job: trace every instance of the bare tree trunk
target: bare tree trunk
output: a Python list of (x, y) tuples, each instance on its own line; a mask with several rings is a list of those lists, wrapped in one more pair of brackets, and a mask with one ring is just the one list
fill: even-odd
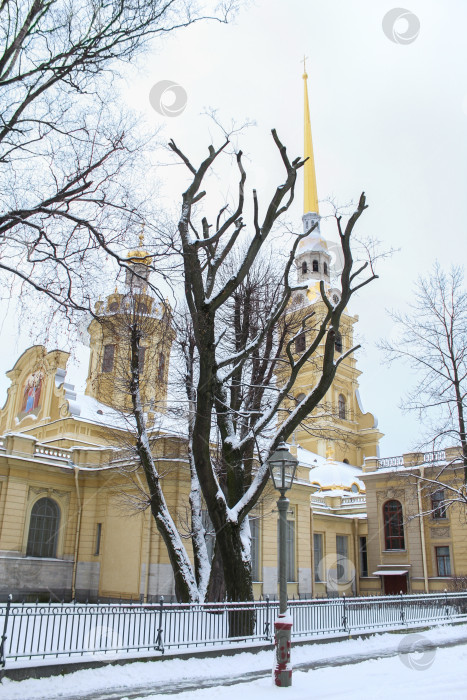
[(151, 452), (149, 440), (146, 428), (144, 413), (141, 402), (139, 378), (139, 355), (140, 333), (137, 322), (131, 325), (131, 383), (130, 388), (133, 407), (133, 412), (136, 422), (137, 433), (136, 448), (146, 479), (150, 495), (150, 507), (159, 532), (162, 537), (168, 553), (174, 575), (176, 597), (179, 602), (199, 602), (199, 593), (192, 566), (184, 546), (168, 508), (161, 488), (159, 475)]
[(206, 602), (224, 602), (226, 595), (226, 591), (224, 569), (219, 545), (216, 540), (213, 557), (211, 564), (211, 569), (208, 587), (206, 597)]

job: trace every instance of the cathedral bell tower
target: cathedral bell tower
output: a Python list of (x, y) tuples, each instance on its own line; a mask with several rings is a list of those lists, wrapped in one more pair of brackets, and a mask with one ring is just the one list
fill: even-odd
[[(299, 242), (295, 261), (297, 272), (297, 282), (306, 288), (294, 291), (290, 309), (292, 313), (307, 315), (313, 310), (314, 316), (294, 343), (297, 356), (303, 352), (327, 312), (327, 308), (321, 296), (320, 282), (324, 283), (325, 293), (333, 304), (337, 304), (341, 296), (338, 271), (332, 261), (340, 255), (339, 245), (325, 239), (321, 232), (307, 83), (308, 76), (305, 69), (303, 74), (304, 86), (304, 155), (306, 159), (304, 166), (304, 212), (302, 217), (304, 233), (310, 233)], [(295, 432), (295, 440), (303, 447), (324, 457), (332, 452), (338, 461), (347, 461), (356, 466), (362, 466), (365, 457), (378, 456), (378, 443), (382, 435), (378, 430), (376, 418), (363, 410), (358, 389), (358, 378), (361, 373), (357, 367), (355, 358), (352, 354), (339, 365), (332, 385), (321, 403)], [(292, 407), (303, 400), (319, 379), (320, 365), (323, 349), (323, 345), (318, 351), (313, 361), (304, 366), (299, 375), (293, 390)], [(359, 319), (345, 310), (341, 318), (340, 329), (335, 338), (335, 351), (338, 356), (353, 347), (353, 326)]]
[(166, 407), (169, 358), (174, 335), (171, 325), (171, 311), (168, 302), (160, 303), (148, 292), (148, 284), (152, 257), (143, 247), (144, 236), (142, 232), (139, 248), (128, 252), (124, 289), (120, 292), (118, 288), (103, 301), (99, 300), (95, 306), (95, 315), (88, 328), (91, 352), (85, 393), (101, 403), (123, 412), (131, 412), (132, 402), (129, 390), (131, 361), (130, 326), (137, 323), (141, 333), (139, 358), (141, 399), (145, 411), (152, 415), (155, 411), (165, 411)]

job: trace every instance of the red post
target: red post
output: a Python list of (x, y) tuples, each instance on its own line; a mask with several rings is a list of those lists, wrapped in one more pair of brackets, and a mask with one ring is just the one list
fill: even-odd
[(290, 662), (292, 618), (286, 613), (284, 614), (279, 614), (274, 624), (275, 632), (276, 664), (274, 670), (274, 681), (276, 686), (283, 687), (287, 687), (292, 685), (292, 666)]

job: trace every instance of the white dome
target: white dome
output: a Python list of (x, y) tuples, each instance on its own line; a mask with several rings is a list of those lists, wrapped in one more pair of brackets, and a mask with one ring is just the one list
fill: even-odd
[(298, 246), (298, 254), (306, 252), (323, 252), (328, 253), (328, 246), (326, 240), (319, 235), (311, 234), (305, 238), (301, 240)]

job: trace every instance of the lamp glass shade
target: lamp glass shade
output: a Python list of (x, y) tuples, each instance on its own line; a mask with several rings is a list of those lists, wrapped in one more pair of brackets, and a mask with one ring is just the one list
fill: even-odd
[(278, 446), (274, 453), (269, 458), (268, 463), (274, 485), (276, 489), (282, 492), (291, 488), (293, 481), (298, 461), (289, 451), (286, 444), (282, 441)]

